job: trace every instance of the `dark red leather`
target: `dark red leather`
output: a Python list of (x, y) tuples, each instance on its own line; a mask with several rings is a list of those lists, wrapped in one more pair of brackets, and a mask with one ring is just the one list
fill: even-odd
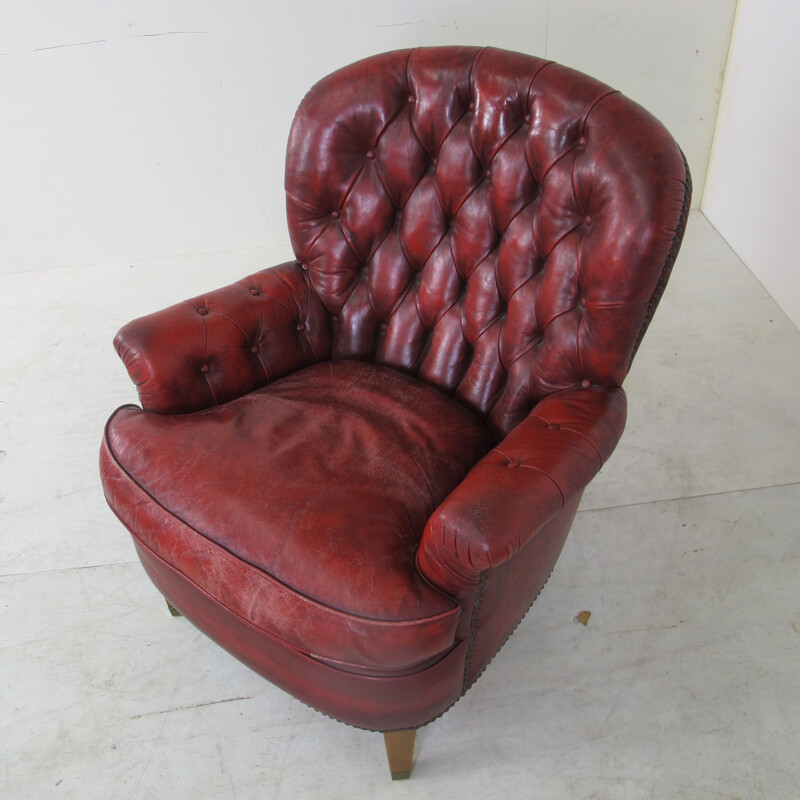
[[(113, 488), (113, 506), (137, 511), (123, 520), (143, 544), (242, 617), (294, 647), (318, 657), (388, 672), (402, 670), (441, 654), (453, 646), (460, 612), (458, 603), (429, 584), (417, 572), (414, 561), (422, 530), (431, 514), (495, 440), (470, 412), (427, 385), (388, 368), (354, 362), (330, 362), (303, 369), (244, 397), (199, 413), (166, 418), (131, 406), (119, 409), (107, 426), (103, 468), (106, 485)], [(146, 525), (141, 508), (157, 506), (158, 517)]]
[(498, 566), (518, 552), (535, 534), (585, 488), (612, 452), (623, 431), (626, 415), (626, 402), (623, 390), (592, 387), (553, 394), (541, 401), (530, 415), (474, 467), (464, 480), (437, 509), (428, 521), (417, 557), (420, 571), (434, 583), (455, 595), (462, 594), (462, 587), (476, 586), (483, 571)]
[(287, 216), (297, 261), (128, 324), (115, 343), (137, 387), (144, 411), (124, 407), (110, 422), (100, 462), (108, 502), (132, 532), (143, 563), (159, 589), (192, 621), (253, 668), (317, 708), (356, 725), (381, 730), (422, 725), (447, 708), (479, 675), (537, 595), (558, 558), (584, 488), (610, 455), (625, 426), (625, 395), (620, 387), (665, 286), (681, 242), (691, 194), (690, 176), (680, 150), (662, 126), (639, 106), (587, 76), (538, 58), (487, 48), (429, 48), (383, 54), (344, 68), (314, 86), (296, 113), (286, 158)]
[(582, 492), (573, 497), (558, 514), (547, 523), (511, 558), (494, 569), (483, 571), (475, 594), (466, 594), (462, 603), (470, 602), (470, 646), (465, 667), (464, 686), (466, 690), (480, 675), (516, 627), (543, 588), (564, 545), (582, 496)]
[(432, 382), (488, 418), (493, 430), (507, 434), (544, 395), (581, 384), (620, 385), (627, 371), (637, 336), (673, 242), (686, 197), (687, 170), (680, 152), (665, 129), (643, 109), (597, 81), (543, 60), (492, 49), (431, 49), (389, 53), (350, 66), (316, 84), (300, 106), (291, 132), (286, 169), (287, 208), (293, 248), (333, 321), (332, 356), (372, 359)]
[(444, 657), (409, 674), (387, 677), (364, 675), (325, 664), (269, 636), (202, 592), (183, 575), (137, 544), (137, 552), (147, 573), (161, 593), (190, 620), (214, 640), (254, 670), (304, 702), (340, 720), (356, 726), (379, 730), (410, 728), (440, 715), (462, 695), (468, 642), (462, 641)]
[(330, 356), (330, 320), (299, 266), (291, 262), (255, 274), (235, 284), (136, 320), (125, 326), (115, 337), (114, 345), (138, 390), (140, 402), (145, 410), (173, 414), (200, 410), (244, 395), (284, 375)]

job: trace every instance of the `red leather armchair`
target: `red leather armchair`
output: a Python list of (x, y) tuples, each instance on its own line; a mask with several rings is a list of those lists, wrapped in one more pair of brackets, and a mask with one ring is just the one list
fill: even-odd
[[(431, 48), (382, 54), (341, 69), (312, 88), (297, 112), (288, 143), (285, 185), (290, 236), (297, 259), (128, 324), (114, 342), (139, 392), (141, 407), (124, 406), (108, 422), (101, 453), (102, 479), (109, 504), (131, 533), (144, 568), (171, 605), (246, 664), (304, 702), (346, 723), (382, 732), (412, 731), (442, 714), (472, 685), (536, 598), (556, 562), (585, 487), (611, 454), (624, 428), (626, 405), (622, 382), (656, 306), (680, 246), (690, 199), (690, 176), (680, 149), (656, 119), (620, 94), (584, 75), (541, 59), (493, 49)], [(386, 736), (394, 775), (410, 772), (413, 732)]]

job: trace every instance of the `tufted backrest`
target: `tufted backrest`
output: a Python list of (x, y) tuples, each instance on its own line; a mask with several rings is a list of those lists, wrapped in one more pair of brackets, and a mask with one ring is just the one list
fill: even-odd
[(620, 385), (660, 295), (681, 241), (690, 195), (689, 173), (680, 150), (661, 124), (636, 104), (594, 79), (542, 59), (494, 49), (450, 47), (391, 52), (347, 66), (316, 84), (299, 107), (289, 138), (286, 169), (287, 212), (294, 253), (332, 319), (332, 358), (368, 359), (411, 373), (449, 393), (487, 419), (498, 435), (508, 433), (544, 395), (578, 385)]

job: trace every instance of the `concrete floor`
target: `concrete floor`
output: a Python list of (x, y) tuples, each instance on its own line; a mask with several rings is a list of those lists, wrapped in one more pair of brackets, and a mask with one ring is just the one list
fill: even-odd
[[(0, 276), (0, 798), (22, 798), (261, 798), (566, 798), (799, 798), (800, 789), (800, 334), (702, 216), (695, 211), (671, 284), (627, 381), (630, 421), (618, 451), (589, 489), (557, 569), (533, 610), (472, 691), (445, 716), (419, 733), (414, 777), (403, 784), (390, 782), (381, 737), (333, 722), (273, 688), (199, 634), (186, 620), (172, 618), (136, 560), (128, 535), (103, 503), (96, 454), (105, 420), (117, 405), (137, 398), (110, 344), (117, 327), (133, 317), (229, 282), (289, 256), (286, 250), (240, 252)], [(592, 612), (586, 626), (573, 622), (583, 610)]]

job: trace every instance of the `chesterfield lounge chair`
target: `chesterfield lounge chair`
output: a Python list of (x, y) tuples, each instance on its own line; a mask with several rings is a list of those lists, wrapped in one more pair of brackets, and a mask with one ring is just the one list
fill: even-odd
[(680, 247), (690, 200), (690, 177), (683, 154), (662, 125), (635, 103), (588, 76), (537, 58), (494, 49), (452, 47), (386, 53), (343, 68), (312, 87), (296, 114), (288, 144), (285, 179), (289, 230), (296, 260), (130, 323), (119, 332), (114, 344), (137, 388), (142, 408), (124, 405), (109, 420), (100, 456), (106, 500), (130, 532), (145, 570), (171, 606), (258, 673), (317, 710), (356, 726), (384, 733), (393, 777), (410, 775), (415, 730), (443, 713), (469, 689), (525, 614), (554, 568), (585, 488), (612, 452), (624, 428), (627, 402), (621, 385), (655, 309)]

